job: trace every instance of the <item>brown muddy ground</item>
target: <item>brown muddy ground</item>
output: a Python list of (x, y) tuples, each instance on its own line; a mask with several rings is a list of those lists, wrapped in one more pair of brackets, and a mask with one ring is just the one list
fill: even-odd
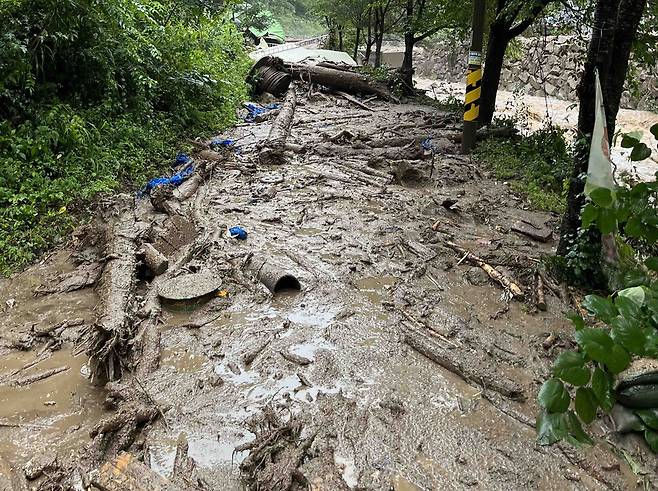
[[(163, 311), (159, 368), (137, 380), (165, 415), (146, 428), (139, 443), (146, 463), (164, 476), (171, 475), (179, 433), (186, 433), (190, 451), (209, 490), (243, 489), (240, 466), (250, 452), (234, 449), (255, 439), (248, 421), (269, 406), (284, 418), (302, 422), (301, 437), (316, 436), (300, 468), (301, 474), (313, 476), (314, 456), (329, 455), (327, 467), (335, 467), (348, 487), (362, 489), (634, 489), (640, 472), (655, 469), (656, 461), (639, 449), (637, 441), (619, 440), (606, 417), (593, 424), (598, 445), (579, 451), (566, 445), (547, 448), (535, 444), (536, 394), (556, 353), (569, 344), (571, 328), (562, 315), (569, 308), (547, 289), (548, 312), (537, 312), (532, 303), (533, 272), (555, 243), (542, 244), (509, 230), (518, 219), (555, 230), (558, 217), (532, 210), (503, 183), (495, 181), (478, 163), (462, 156), (447, 137), (458, 132), (459, 121), (430, 107), (370, 102), (372, 113), (335, 97), (315, 94), (301, 98), (289, 142), (305, 146), (305, 154), (292, 154), (283, 166), (260, 166), (256, 147), (268, 134), (270, 123), (242, 125), (223, 136), (240, 139), (236, 155), (226, 151), (190, 205), (203, 217), (202, 229), (217, 239), (193, 261), (192, 270), (208, 268), (221, 277), (229, 298), (216, 298), (196, 312)], [(31, 458), (64, 461), (86, 451), (91, 427), (112, 412), (103, 408), (104, 390), (89, 383), (85, 355), (72, 356), (72, 347), (85, 325), (93, 324), (98, 297), (93, 288), (35, 296), (41, 284), (58, 284), (57, 275), (74, 270), (71, 248), (58, 252), (22, 274), (0, 283), (2, 316), (0, 371), (0, 459), (18, 474)], [(486, 363), (471, 368), (516, 381), (522, 389), (526, 402), (508, 400), (473, 380), (469, 383), (410, 348), (403, 340), (409, 328), (438, 332), (443, 346)], [(248, 253), (282, 262), (301, 280), (302, 291), (273, 295), (247, 273), (235, 275)], [(444, 245), (448, 239), (472, 251), (525, 287), (527, 301), (512, 300), (478, 268)], [(14, 372), (38, 357), (42, 362), (19, 373), (23, 376), (64, 365), (68, 370), (23, 387), (10, 385)], [(138, 202), (138, 218), (166, 224), (168, 215), (154, 212), (148, 200)], [(81, 318), (80, 325), (56, 330), (57, 335), (35, 336), (34, 330)], [(250, 233), (246, 242), (225, 237), (224, 230), (239, 224)], [(420, 140), (431, 136), (436, 154), (421, 151)], [(304, 366), (285, 358), (280, 352), (297, 354), (311, 362)], [(200, 328), (183, 327), (191, 322), (218, 317)], [(266, 344), (248, 366), (243, 356)], [(541, 345), (551, 333), (557, 339), (547, 350)], [(39, 482), (44, 485), (56, 479), (47, 473)], [(441, 205), (447, 198), (457, 202), (449, 209)], [(144, 279), (137, 287), (143, 294), (149, 287)], [(123, 383), (132, 384), (132, 375), (126, 372)], [(314, 489), (339, 489), (328, 484)]]

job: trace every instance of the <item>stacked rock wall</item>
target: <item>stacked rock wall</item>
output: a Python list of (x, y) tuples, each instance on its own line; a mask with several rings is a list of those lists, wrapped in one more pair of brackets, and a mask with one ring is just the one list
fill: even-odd
[[(550, 36), (552, 37), (518, 38), (519, 42), (506, 59), (501, 73), (500, 90), (515, 91), (535, 96), (548, 96), (570, 101), (577, 101), (577, 88), (583, 63), (586, 56), (586, 43), (573, 36)], [(444, 41), (419, 51), (416, 55), (416, 76), (456, 82), (461, 82), (466, 71), (466, 63), (468, 48), (466, 42), (452, 41)], [(633, 87), (627, 87), (621, 101), (622, 107), (629, 108), (658, 111), (658, 66), (650, 73), (637, 69), (631, 64)]]

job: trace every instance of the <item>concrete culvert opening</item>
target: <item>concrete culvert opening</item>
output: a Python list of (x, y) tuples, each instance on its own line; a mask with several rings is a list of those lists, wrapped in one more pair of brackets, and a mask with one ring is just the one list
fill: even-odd
[(301, 285), (298, 279), (292, 275), (286, 274), (278, 279), (273, 286), (272, 293), (277, 293), (289, 291), (301, 291)]

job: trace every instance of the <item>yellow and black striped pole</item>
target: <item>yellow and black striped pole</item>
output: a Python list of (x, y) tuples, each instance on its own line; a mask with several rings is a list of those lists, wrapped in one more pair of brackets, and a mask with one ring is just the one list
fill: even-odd
[(466, 85), (463, 134), (462, 139), (462, 153), (467, 154), (471, 152), (476, 142), (476, 134), (478, 127), (480, 104), (482, 72), (482, 54), (485, 8), (485, 0), (474, 0), (473, 7), (472, 30), (472, 40), (468, 58), (468, 69), (466, 79)]

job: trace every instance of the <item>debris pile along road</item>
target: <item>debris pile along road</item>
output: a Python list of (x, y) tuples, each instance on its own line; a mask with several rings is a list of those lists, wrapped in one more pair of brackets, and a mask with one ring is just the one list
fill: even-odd
[[(0, 459), (14, 479), (31, 478), (37, 482), (114, 489), (110, 474), (156, 485), (166, 478), (172, 489), (329, 489), (565, 488), (626, 489), (637, 480), (629, 464), (655, 469), (655, 459), (638, 450), (637, 443), (612, 436), (605, 420), (594, 432), (610, 441), (580, 451), (564, 445), (545, 448), (535, 444), (535, 395), (550, 366), (553, 352), (568, 345), (571, 328), (562, 318), (570, 300), (541, 270), (540, 257), (552, 250), (550, 234), (539, 242), (519, 229), (555, 230), (559, 217), (536, 211), (468, 157), (458, 155), (459, 118), (427, 106), (351, 99), (296, 84), (292, 116), (282, 109), (261, 122), (241, 125), (220, 137), (237, 143), (217, 151), (200, 142), (192, 176), (178, 188), (158, 187), (147, 198), (118, 200), (67, 249), (1, 285), (4, 297), (0, 401), (24, 398), (23, 408), (2, 405)], [(183, 275), (200, 275), (205, 282), (192, 298), (160, 299)], [(287, 288), (266, 287), (264, 264), (286, 281)], [(64, 365), (69, 367), (25, 386), (11, 383)], [(91, 356), (92, 377), (98, 388), (80, 374), (83, 352)], [(97, 289), (89, 288), (89, 271), (103, 271)], [(151, 247), (166, 259), (167, 267), (146, 257)], [(237, 226), (247, 232), (244, 241), (226, 231)], [(624, 449), (626, 460), (613, 451), (612, 444)], [(80, 288), (57, 289), (65, 281)]]

